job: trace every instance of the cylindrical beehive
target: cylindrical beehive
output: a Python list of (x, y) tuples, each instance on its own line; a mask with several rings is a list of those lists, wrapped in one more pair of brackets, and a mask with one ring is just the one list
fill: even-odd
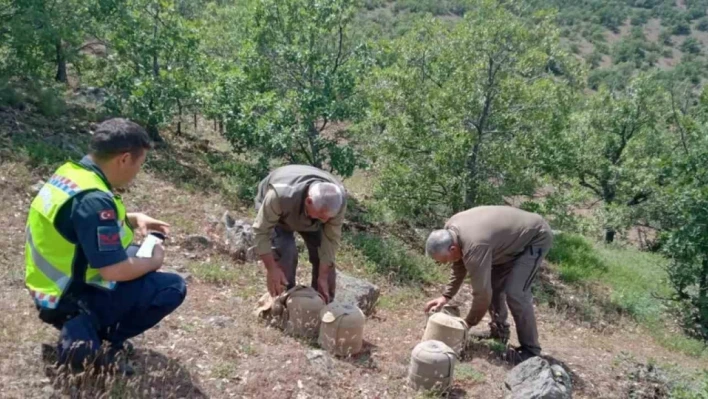
[(350, 304), (332, 303), (321, 310), (321, 320), (318, 343), (327, 351), (340, 356), (345, 356), (354, 355), (360, 352), (363, 346), (363, 336), (365, 321), (365, 317), (362, 311), (357, 307)]
[(425, 331), (421, 341), (432, 340), (437, 340), (442, 342), (451, 348), (459, 355), (465, 349), (467, 340), (468, 330), (467, 324), (461, 318), (442, 312), (438, 312), (432, 314), (428, 319)]
[(420, 343), (413, 349), (408, 374), (409, 383), (416, 389), (435, 390), (443, 391), (451, 386), (453, 379), (456, 356), (454, 350), (442, 342), (435, 340), (428, 340)]
[(286, 308), (288, 312), (288, 320), (286, 326), (286, 331), (292, 335), (312, 338), (317, 337), (320, 321), (320, 312), (325, 305), (323, 300), (316, 290), (310, 287), (302, 287), (291, 292), (288, 297), (286, 303)]

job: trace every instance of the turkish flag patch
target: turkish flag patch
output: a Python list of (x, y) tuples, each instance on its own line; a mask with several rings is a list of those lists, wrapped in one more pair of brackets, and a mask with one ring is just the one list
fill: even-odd
[(102, 221), (115, 220), (116, 218), (115, 211), (111, 209), (107, 209), (109, 210), (103, 210), (99, 212), (99, 219)]

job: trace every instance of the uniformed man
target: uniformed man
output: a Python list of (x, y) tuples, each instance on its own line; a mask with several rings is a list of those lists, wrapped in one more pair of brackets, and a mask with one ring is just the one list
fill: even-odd
[[(154, 326), (183, 302), (186, 294), (185, 281), (176, 274), (156, 272), (163, 265), (164, 251), (160, 245), (156, 246), (150, 259), (133, 257), (138, 248), (132, 245), (134, 227), (144, 233), (149, 230), (168, 233), (168, 224), (140, 213), (127, 213), (121, 198), (114, 191), (126, 187), (138, 173), (152, 145), (143, 127), (124, 119), (112, 119), (99, 124), (91, 140), (89, 154), (78, 163), (69, 162), (60, 167), (42, 188), (30, 207), (27, 224), (26, 255), (26, 283), (42, 320), (61, 330), (58, 346), (59, 362), (80, 369), (89, 362), (101, 367), (115, 365), (121, 373), (132, 374), (133, 370), (126, 358), (132, 348), (127, 340)], [(107, 341), (108, 345), (101, 349), (102, 341)]]
[(267, 275), (267, 287), (270, 294), (276, 296), (295, 285), (298, 256), (295, 240), (294, 232), (298, 232), (306, 243), (312, 268), (312, 286), (322, 295), (326, 302), (334, 300), (336, 284), (335, 255), (341, 240), (341, 230), (346, 208), (346, 192), (343, 186), (333, 175), (314, 167), (302, 165), (288, 165), (274, 170), (259, 183), (255, 204), (258, 212), (254, 225), (256, 250), (266, 269)]
[(542, 260), (551, 247), (553, 236), (548, 223), (539, 215), (508, 206), (480, 206), (459, 213), (450, 218), (443, 229), (431, 232), (426, 243), (426, 253), (438, 262), (452, 263), (451, 277), (442, 296), (427, 303), (425, 311), (445, 305), (459, 290), (467, 273), (471, 278), (473, 293), (473, 302), (465, 320), (470, 327), (478, 325), (488, 308), (491, 318), (489, 333), (477, 334), (480, 338), (486, 337), (500, 340), (505, 343), (509, 337), (507, 303), (514, 319), (520, 346), (507, 352), (508, 359), (515, 364), (541, 353), (532, 299), (531, 286)]

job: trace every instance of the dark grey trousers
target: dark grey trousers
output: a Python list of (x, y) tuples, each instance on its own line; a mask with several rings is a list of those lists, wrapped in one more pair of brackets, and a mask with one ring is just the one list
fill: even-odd
[[(288, 283), (288, 290), (296, 285), (296, 274), (298, 262), (298, 253), (295, 239), (294, 232), (288, 231), (276, 226), (271, 237), (271, 241), (274, 257), (283, 270)], [(321, 242), (322, 230), (314, 232), (298, 232), (305, 242), (308, 252), (309, 260), (312, 265), (312, 275), (311, 286), (317, 290), (317, 281), (319, 273), (319, 259), (318, 250)], [(328, 277), (330, 301), (334, 299), (336, 284), (336, 270), (333, 265)]]
[(551, 247), (528, 246), (522, 255), (510, 262), (492, 267), (492, 282), (493, 296), (489, 311), (493, 324), (505, 330), (509, 329), (507, 303), (515, 322), (518, 338), (521, 346), (537, 355), (541, 353), (531, 290), (531, 285), (537, 274), (543, 259)]

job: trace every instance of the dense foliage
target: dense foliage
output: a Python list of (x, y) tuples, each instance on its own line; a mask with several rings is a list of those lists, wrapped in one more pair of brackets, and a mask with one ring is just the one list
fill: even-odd
[[(349, 177), (357, 168), (370, 167), (376, 177), (374, 204), (394, 219), (425, 228), (437, 226), (452, 213), (480, 204), (524, 203), (524, 207), (543, 213), (556, 224), (611, 242), (639, 224), (660, 232), (653, 246), (673, 260), (669, 273), (678, 299), (686, 305), (686, 328), (705, 338), (708, 321), (706, 179), (708, 102), (702, 86), (707, 73), (704, 31), (708, 30), (707, 0), (686, 0), (681, 8), (672, 0), (544, 0), (496, 2), (491, 0), (401, 1), (375, 0), (90, 0), (84, 1), (0, 0), (0, 105), (20, 106), (12, 88), (35, 85), (40, 112), (51, 114), (53, 96), (62, 91), (94, 85), (105, 93), (101, 110), (107, 115), (124, 115), (143, 123), (157, 141), (168, 126), (181, 135), (183, 116), (206, 117), (248, 163), (247, 172), (254, 181), (276, 163), (309, 163)], [(578, 206), (589, 209), (591, 223), (580, 226), (572, 223)]]

